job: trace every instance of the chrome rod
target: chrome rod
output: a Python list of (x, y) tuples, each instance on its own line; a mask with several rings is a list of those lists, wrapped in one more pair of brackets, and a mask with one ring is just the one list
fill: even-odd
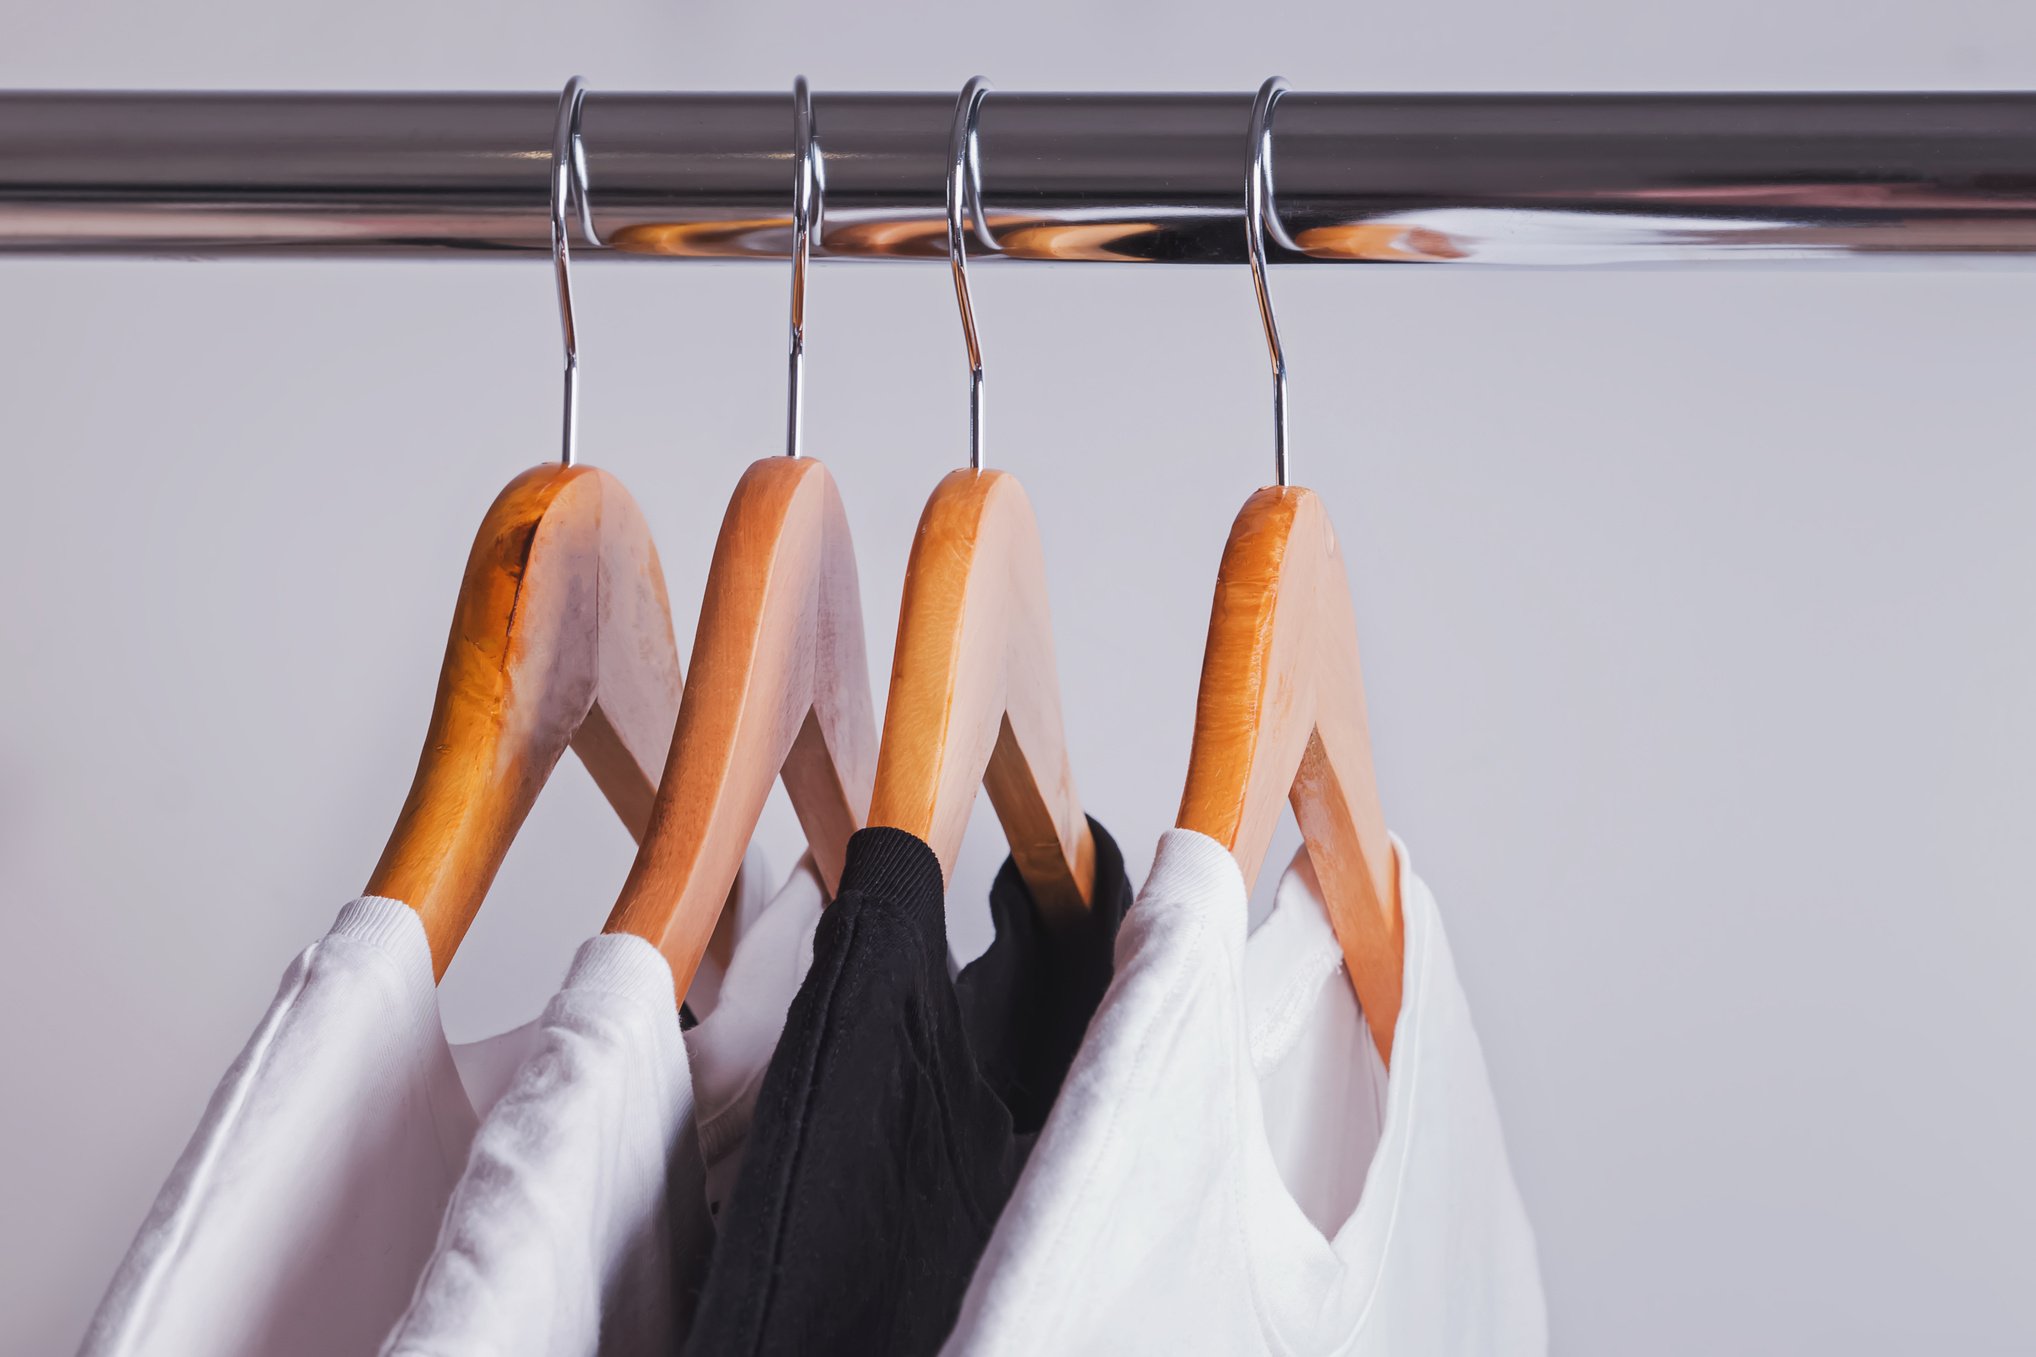
[[(1280, 219), (1271, 233), (1271, 261), (1515, 264), (1666, 264), (1941, 255), (2036, 256), (2036, 93), (1513, 95), (1352, 95), (1296, 91), (1281, 99), (1277, 131)], [(0, 253), (58, 255), (479, 257), (548, 251), (548, 185), (556, 93), (15, 93), (0, 94)], [(981, 109), (980, 148), (987, 222), (1007, 259), (1243, 264), (1243, 186), (1252, 93), (1214, 94), (995, 94)], [(595, 93), (586, 98), (582, 128), (600, 247), (583, 257), (787, 258), (791, 243), (790, 95)], [(815, 255), (945, 260), (945, 178), (953, 93), (813, 95), (814, 115), (824, 128), (828, 210)]]

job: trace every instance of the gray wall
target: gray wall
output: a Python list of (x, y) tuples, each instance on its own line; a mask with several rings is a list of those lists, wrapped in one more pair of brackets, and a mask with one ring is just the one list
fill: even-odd
[[(2036, 912), (2026, 850), (2036, 810), (2036, 463), (2028, 453), (2036, 275), (1938, 268), (1890, 274), (1546, 274), (1318, 269), (1275, 277), (1294, 370), (1296, 470), (1334, 510), (1352, 563), (1387, 809), (1442, 901), (1542, 1244), (1559, 1350), (1571, 1353), (2031, 1351)], [(0, 372), (10, 449), (0, 560), (0, 1032), (0, 1349), (64, 1351), (284, 965), (364, 880), (408, 783), (469, 533), (501, 481), (553, 451), (557, 353), (548, 270), (525, 265), (0, 263)], [(980, 68), (1007, 88), (1238, 88), (1281, 70), (1302, 89), (1953, 88), (2036, 84), (2036, 12), (2009, 0), (1391, 5), (1046, 2), (1011, 14), (949, 5), (349, 4), (10, 4), (0, 70), (5, 86), (552, 87), (577, 70), (601, 87), (782, 88), (801, 67), (819, 88), (949, 88)], [(1243, 271), (984, 269), (976, 289), (994, 386), (992, 459), (1024, 475), (1046, 536), (1067, 712), (1082, 790), (1142, 871), (1177, 802), (1212, 574), (1229, 517), (1269, 465), (1262, 349)], [(586, 455), (620, 474), (650, 514), (687, 636), (722, 504), (741, 468), (780, 436), (785, 275), (775, 267), (633, 267), (585, 271)], [(854, 520), (880, 684), (909, 537), (925, 491), (962, 453), (964, 381), (945, 271), (822, 265), (813, 291), (809, 444), (835, 467)], [(630, 847), (582, 770), (564, 766), (521, 837), (443, 992), (455, 1037), (528, 1017), (613, 899)], [(1001, 849), (985, 807), (958, 891), (975, 902)], [(764, 831), (782, 863), (798, 839), (781, 803)], [(980, 905), (958, 904), (962, 949), (983, 944)]]

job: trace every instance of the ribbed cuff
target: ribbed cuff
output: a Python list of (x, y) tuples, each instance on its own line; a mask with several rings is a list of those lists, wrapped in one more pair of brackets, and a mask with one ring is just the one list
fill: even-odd
[(420, 916), (408, 904), (390, 897), (364, 896), (351, 901), (342, 908), (330, 930), (330, 935), (351, 938), (389, 953), (407, 965), (415, 963), (420, 956), (427, 972), (431, 965), (429, 946)]
[(910, 832), (888, 827), (869, 827), (854, 833), (847, 846), (839, 895), (854, 893), (882, 899), (900, 908), (908, 917), (918, 919), (926, 909), (936, 910), (944, 928), (945, 882), (940, 862), (930, 846)]
[[(397, 980), (401, 1006), (398, 1013), (385, 1013), (385, 1018), (398, 1018), (418, 1042), (444, 1050), (445, 1039), (439, 1010), (430, 948), (420, 916), (406, 903), (389, 897), (363, 896), (342, 907), (325, 941), (340, 940), (370, 949), (386, 960)], [(303, 955), (317, 967), (323, 943), (315, 945)]]
[(619, 933), (597, 935), (579, 946), (561, 990), (601, 991), (652, 1002), (671, 1009), (676, 1022), (677, 1005), (674, 979), (668, 961), (654, 945), (636, 935)]
[(1161, 835), (1151, 871), (1134, 907), (1144, 913), (1183, 906), (1214, 911), (1215, 916), (1233, 925), (1235, 940), (1241, 945), (1248, 923), (1249, 893), (1233, 855), (1213, 838), (1194, 830), (1173, 828)]

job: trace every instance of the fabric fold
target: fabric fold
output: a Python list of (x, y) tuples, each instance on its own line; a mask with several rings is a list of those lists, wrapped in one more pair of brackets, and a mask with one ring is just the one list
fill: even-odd
[(1230, 854), (1206, 836), (1178, 829), (1163, 835), (1152, 871), (1118, 941), (1116, 974), (972, 1280), (943, 1353), (987, 1357), (1168, 1351), (1319, 1357), (1418, 1353), (1438, 1357), (1532, 1357), (1548, 1348), (1535, 1242), (1513, 1180), (1485, 1066), (1433, 899), (1395, 840), (1405, 940), (1403, 995), (1390, 1077), (1372, 1045), (1304, 852), (1282, 880), (1272, 915), (1246, 940), (1248, 893)]
[(814, 956), (760, 1090), (741, 1170), (686, 1351), (699, 1357), (834, 1352), (932, 1354), (946, 1333), (974, 1265), (1108, 980), (1111, 950), (1131, 894), (1115, 844), (1095, 823), (1098, 875), (1087, 925), (1054, 933), (1009, 865), (992, 888), (992, 910), (999, 932), (988, 953), (950, 978), (940, 864), (925, 843), (894, 829), (867, 829), (853, 836), (839, 893), (815, 933)]

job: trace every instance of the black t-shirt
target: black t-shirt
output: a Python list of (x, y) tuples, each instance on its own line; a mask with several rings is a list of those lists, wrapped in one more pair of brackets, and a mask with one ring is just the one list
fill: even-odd
[(1132, 895), (1117, 845), (1092, 821), (1096, 869), (1092, 908), (1072, 929), (1051, 932), (1008, 859), (991, 888), (997, 940), (985, 954), (950, 980), (941, 868), (931, 848), (910, 833), (867, 828), (851, 838), (838, 897), (824, 911), (815, 936), (813, 958), (761, 1087), (737, 1187), (718, 1224), (714, 1256), (685, 1351), (691, 1357), (756, 1357), (763, 1354), (935, 1354), (952, 1325), (970, 1277), (1110, 978), (1115, 934)]

